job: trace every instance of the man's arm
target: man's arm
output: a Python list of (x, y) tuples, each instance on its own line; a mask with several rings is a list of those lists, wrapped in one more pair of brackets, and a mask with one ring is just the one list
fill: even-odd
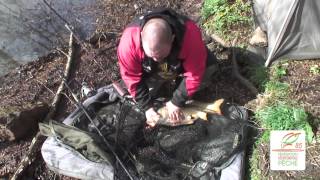
[(127, 28), (123, 33), (117, 51), (121, 76), (127, 87), (129, 92), (134, 98), (138, 104), (143, 110), (148, 110), (151, 106), (151, 100), (148, 88), (142, 78), (142, 67), (141, 63), (143, 58), (141, 53), (139, 44), (140, 42), (140, 32), (138, 28)]
[(175, 105), (180, 107), (184, 105), (184, 104), (198, 89), (200, 85), (206, 68), (207, 54), (207, 50), (203, 41), (202, 40), (200, 29), (191, 21), (187, 21), (186, 24), (186, 30), (185, 34), (180, 55), (183, 60), (182, 64), (185, 71), (183, 80), (178, 87), (174, 93), (171, 102)]

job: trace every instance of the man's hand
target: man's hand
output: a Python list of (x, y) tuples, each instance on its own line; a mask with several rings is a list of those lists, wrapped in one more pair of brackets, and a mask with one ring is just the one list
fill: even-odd
[(175, 105), (170, 101), (166, 103), (167, 111), (168, 109), (169, 120), (173, 123), (178, 123), (180, 121), (184, 120), (185, 118), (183, 113), (180, 107), (179, 107)]
[(160, 119), (160, 115), (155, 111), (153, 107), (151, 108), (149, 108), (145, 113), (146, 119), (147, 119), (146, 123), (151, 127), (154, 127), (159, 119)]

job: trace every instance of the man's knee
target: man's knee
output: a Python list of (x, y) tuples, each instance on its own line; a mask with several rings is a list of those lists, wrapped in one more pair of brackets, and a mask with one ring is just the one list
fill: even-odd
[(213, 65), (217, 65), (218, 64), (216, 56), (210, 51), (208, 49), (207, 62), (207, 67), (209, 67)]
[(206, 68), (203, 78), (203, 83), (210, 83), (212, 79), (212, 76), (218, 72), (219, 68), (217, 64), (212, 64), (212, 65)]

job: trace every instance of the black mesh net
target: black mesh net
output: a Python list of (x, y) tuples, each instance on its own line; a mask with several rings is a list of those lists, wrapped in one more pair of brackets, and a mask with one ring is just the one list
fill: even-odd
[[(131, 176), (135, 179), (197, 179), (227, 161), (242, 146), (244, 137), (243, 132), (244, 126), (243, 119), (239, 118), (243, 116), (243, 110), (235, 107), (225, 107), (226, 111), (235, 114), (230, 117), (226, 117), (212, 114), (207, 121), (201, 120), (197, 120), (194, 124), (174, 127), (160, 125), (150, 129), (145, 128), (145, 116), (140, 110), (130, 103), (125, 103), (118, 101), (110, 105), (101, 108), (96, 114), (94, 121), (96, 126), (98, 126), (103, 135), (110, 141), (119, 157), (125, 165)], [(117, 161), (115, 164), (115, 179), (129, 179), (127, 174)], [(207, 169), (200, 171), (198, 165), (204, 162), (208, 164)], [(87, 123), (88, 131), (94, 131), (92, 123)], [(83, 117), (79, 117), (79, 121), (83, 121)], [(234, 108), (238, 111), (234, 112)]]

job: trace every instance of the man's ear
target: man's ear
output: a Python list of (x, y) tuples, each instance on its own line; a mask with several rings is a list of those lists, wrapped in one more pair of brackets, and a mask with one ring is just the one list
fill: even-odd
[(144, 35), (143, 31), (141, 31), (140, 34), (140, 40), (143, 45), (144, 43), (144, 37), (143, 39)]
[(174, 41), (175, 37), (174, 33), (171, 38), (171, 43)]

